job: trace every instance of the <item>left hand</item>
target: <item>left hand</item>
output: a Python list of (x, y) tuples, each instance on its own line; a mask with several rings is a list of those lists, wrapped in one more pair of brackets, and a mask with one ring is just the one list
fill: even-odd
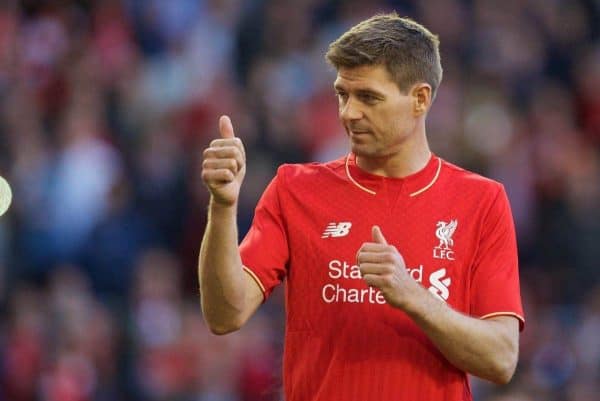
[(372, 236), (373, 242), (365, 242), (361, 247), (357, 253), (357, 261), (362, 277), (368, 285), (379, 289), (384, 297), (387, 303), (394, 307), (401, 309), (406, 309), (406, 304), (411, 298), (411, 294), (418, 290), (420, 286), (406, 271), (406, 265), (402, 256), (394, 246), (388, 244), (381, 231), (378, 226), (372, 226)]

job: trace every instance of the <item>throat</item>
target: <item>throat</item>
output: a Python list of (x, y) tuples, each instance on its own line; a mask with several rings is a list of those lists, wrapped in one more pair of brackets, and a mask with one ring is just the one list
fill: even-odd
[(419, 154), (402, 155), (398, 153), (390, 156), (378, 157), (372, 157), (356, 155), (355, 162), (357, 166), (368, 173), (385, 177), (399, 178), (403, 178), (413, 174), (423, 169), (427, 164), (431, 157), (431, 152), (427, 149)]

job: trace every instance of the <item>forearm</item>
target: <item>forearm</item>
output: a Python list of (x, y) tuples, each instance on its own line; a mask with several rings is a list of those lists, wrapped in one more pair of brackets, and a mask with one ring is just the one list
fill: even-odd
[(372, 231), (373, 242), (364, 242), (357, 253), (357, 260), (363, 278), (367, 284), (380, 290), (388, 304), (407, 313), (426, 334), (446, 358), (459, 369), (497, 383), (505, 383), (509, 381), (515, 369), (518, 353), (518, 321), (511, 316), (500, 316), (483, 320), (466, 316), (454, 310), (445, 303), (439, 300), (408, 275), (403, 257), (394, 246), (389, 245), (378, 226), (373, 226)]
[[(508, 382), (514, 373), (518, 354), (518, 339), (513, 338), (515, 330), (503, 323), (492, 319), (483, 320), (467, 316), (454, 310), (445, 303), (436, 299), (426, 290), (419, 286), (415, 300), (405, 311), (428, 336), (436, 346), (449, 361), (458, 368), (474, 375), (500, 384)], [(511, 322), (511, 317), (506, 318), (510, 324), (519, 324), (516, 320)]]
[(202, 310), (208, 325), (214, 332), (222, 334), (239, 328), (243, 322), (245, 309), (245, 291), (244, 274), (238, 248), (238, 237), (236, 216), (237, 206), (220, 206), (211, 200), (209, 207), (208, 220), (200, 251), (198, 272), (200, 286)]

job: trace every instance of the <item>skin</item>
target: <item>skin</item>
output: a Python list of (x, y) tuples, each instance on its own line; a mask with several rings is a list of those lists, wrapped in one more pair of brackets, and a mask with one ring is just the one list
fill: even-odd
[[(511, 316), (497, 316), (483, 320), (461, 314), (437, 299), (408, 275), (401, 252), (387, 242), (379, 227), (373, 226), (371, 239), (363, 244), (357, 252), (357, 262), (366, 284), (379, 289), (390, 305), (408, 314), (427, 335), (449, 361), (464, 371), (500, 384), (508, 382), (514, 373), (518, 357), (519, 325), (517, 319)], [(404, 93), (400, 90), (383, 66), (364, 66), (355, 68), (340, 68), (334, 85), (339, 103), (339, 118), (346, 131), (358, 166), (373, 174), (391, 177), (403, 177), (424, 168), (431, 155), (426, 139), (425, 118), (431, 104), (431, 87), (426, 83), (417, 83)], [(239, 193), (245, 173), (245, 155), (242, 142), (235, 137), (230, 119), (223, 115), (219, 122), (220, 139), (215, 139), (204, 152), (202, 178), (211, 193), (207, 225), (200, 252), (199, 269), (202, 308), (209, 327), (215, 334), (224, 334), (239, 329), (257, 309), (264, 298), (259, 286), (243, 269), (238, 249), (236, 216)]]
[(351, 68), (340, 68), (334, 86), (338, 98), (339, 108), (339, 118), (349, 137), (352, 151), (357, 157), (357, 164), (364, 170), (374, 174), (390, 177), (404, 177), (422, 169), (431, 157), (425, 133), (425, 116), (431, 102), (431, 87), (425, 83), (415, 84), (407, 94), (403, 94), (391, 79), (385, 67), (380, 65)]
[(241, 140), (235, 137), (232, 125), (228, 116), (222, 116), (219, 121), (220, 139), (213, 140), (203, 154), (202, 178), (211, 195), (209, 204), (207, 224), (200, 251), (198, 271), (203, 315), (211, 331), (215, 334), (225, 334), (239, 329), (256, 310), (263, 300), (262, 292), (254, 280), (243, 271), (238, 248), (237, 215), (237, 205), (240, 188), (246, 172), (245, 151)]

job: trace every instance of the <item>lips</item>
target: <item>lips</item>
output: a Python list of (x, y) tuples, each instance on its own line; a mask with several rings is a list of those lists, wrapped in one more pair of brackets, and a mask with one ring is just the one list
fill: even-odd
[(348, 135), (353, 136), (359, 137), (361, 136), (372, 135), (372, 131), (368, 128), (366, 127), (354, 126), (346, 126), (346, 128)]

